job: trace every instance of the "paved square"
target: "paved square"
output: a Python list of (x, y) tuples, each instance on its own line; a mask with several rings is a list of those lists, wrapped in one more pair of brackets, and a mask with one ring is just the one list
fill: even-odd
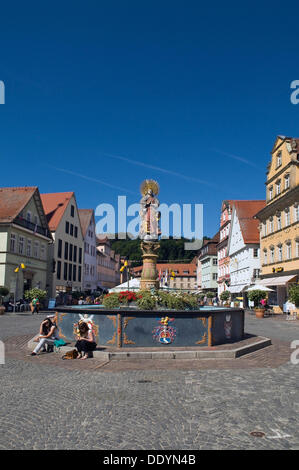
[[(22, 314), (0, 316), (0, 337), (6, 343), (6, 364), (0, 367), (1, 402), (0, 419), (0, 449), (184, 449), (299, 449), (298, 415), (299, 407), (298, 391), (299, 365), (290, 364), (290, 341), (299, 338), (299, 322), (290, 322), (268, 318), (258, 320), (246, 314), (246, 332), (270, 337), (274, 344), (268, 348), (235, 360), (188, 360), (156, 361), (147, 360), (100, 363), (96, 360), (80, 361), (62, 361), (58, 354), (45, 354), (38, 357), (28, 357), (26, 346), (28, 340), (36, 332), (43, 315), (34, 316)], [(249, 435), (253, 431), (265, 432), (265, 437), (260, 438)]]

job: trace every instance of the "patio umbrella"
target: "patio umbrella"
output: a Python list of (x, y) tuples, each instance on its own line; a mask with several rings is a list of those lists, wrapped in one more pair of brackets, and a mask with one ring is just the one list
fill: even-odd
[(274, 292), (274, 290), (267, 287), (261, 284), (257, 284), (252, 286), (247, 289), (246, 290), (246, 291), (259, 290), (267, 292), (271, 292), (270, 291)]

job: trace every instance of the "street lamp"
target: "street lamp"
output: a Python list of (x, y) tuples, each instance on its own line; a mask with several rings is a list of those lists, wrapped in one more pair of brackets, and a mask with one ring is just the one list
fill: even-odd
[(16, 274), (16, 285), (14, 293), (14, 314), (16, 311), (16, 295), (18, 291), (18, 274), (21, 267), (21, 271), (22, 270), (26, 269), (26, 267), (24, 263), (20, 263), (20, 265), (18, 265), (14, 271)]

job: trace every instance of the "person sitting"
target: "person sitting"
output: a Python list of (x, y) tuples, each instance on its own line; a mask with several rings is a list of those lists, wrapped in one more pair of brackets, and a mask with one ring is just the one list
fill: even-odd
[(51, 349), (53, 349), (55, 341), (55, 340), (59, 338), (59, 337), (56, 324), (51, 320), (51, 316), (49, 316), (41, 323), (39, 335), (36, 337), (34, 341), (39, 343), (31, 354), (31, 356), (36, 356), (41, 349), (45, 350), (45, 346), (47, 345), (51, 347)]
[(77, 336), (77, 341), (75, 346), (78, 351), (78, 359), (85, 359), (94, 357), (92, 352), (96, 349), (96, 344), (95, 337), (93, 332), (84, 321), (80, 321), (78, 327), (79, 333)]

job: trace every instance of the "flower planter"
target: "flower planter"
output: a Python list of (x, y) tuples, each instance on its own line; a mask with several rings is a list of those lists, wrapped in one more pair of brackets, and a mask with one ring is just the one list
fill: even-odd
[(265, 309), (263, 308), (257, 308), (256, 307), (255, 312), (257, 318), (262, 318), (264, 317)]

